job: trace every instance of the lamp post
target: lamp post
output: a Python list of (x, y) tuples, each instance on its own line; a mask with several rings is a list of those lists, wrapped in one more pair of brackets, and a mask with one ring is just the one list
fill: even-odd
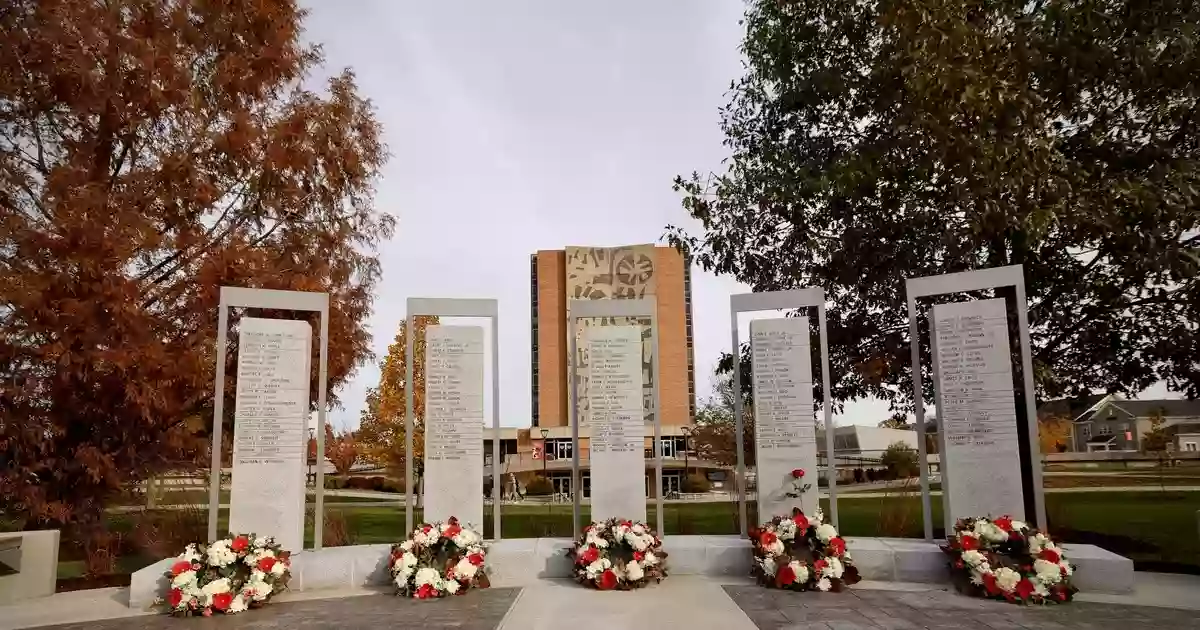
[[(547, 460), (548, 456), (547, 441), (549, 433), (548, 429), (542, 428), (540, 432), (543, 442), (542, 446), (543, 446), (542, 458), (543, 462), (543, 481), (549, 483), (547, 472)], [(550, 517), (552, 513), (552, 509), (553, 495), (547, 502), (547, 515)], [(549, 533), (549, 517), (548, 519), (545, 531)]]
[(684, 484), (688, 483), (689, 477), (689, 459), (690, 439), (694, 429), (690, 426), (681, 426), (681, 432), (684, 437), (684, 447), (685, 463), (683, 479), (683, 483), (681, 483), (681, 491)]

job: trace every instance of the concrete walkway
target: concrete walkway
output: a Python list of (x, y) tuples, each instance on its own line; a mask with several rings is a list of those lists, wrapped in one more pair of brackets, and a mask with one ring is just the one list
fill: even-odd
[(598, 592), (565, 580), (540, 580), (522, 585), (497, 583), (495, 588), (446, 601), (416, 602), (391, 598), (389, 587), (280, 594), (268, 608), (230, 617), (182, 620), (126, 608), (127, 589), (100, 589), (61, 594), (0, 607), (0, 630), (71, 624), (55, 630), (170, 630), (182, 623), (207, 630), (325, 628), (351, 630), (453, 628), (520, 630), (576, 630), (642, 628), (650, 630), (726, 630), (809, 629), (1024, 628), (1167, 628), (1200, 628), (1200, 576), (1136, 573), (1134, 594), (1122, 596), (1079, 594), (1075, 603), (1059, 606), (1025, 607), (957, 595), (948, 586), (894, 582), (863, 582), (844, 594), (798, 593), (761, 589), (746, 578), (671, 577), (663, 582), (633, 592)]

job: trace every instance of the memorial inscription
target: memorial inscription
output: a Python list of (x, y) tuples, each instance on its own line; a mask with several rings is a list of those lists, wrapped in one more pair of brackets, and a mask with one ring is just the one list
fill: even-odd
[(229, 526), (231, 532), (274, 536), (286, 550), (302, 550), (305, 501), (306, 428), (308, 423), (312, 330), (305, 321), (243, 318), (239, 325), (238, 376), (236, 388), (232, 477)]
[[(818, 507), (816, 430), (813, 395), (810, 330), (808, 317), (752, 320), (750, 325), (754, 403), (759, 522), (766, 522), (775, 516), (789, 514), (794, 506), (810, 514)], [(807, 472), (801, 483), (810, 484), (810, 488), (799, 497), (786, 496), (794, 487), (792, 472), (797, 468)]]
[(605, 326), (584, 329), (584, 342), (589, 356), (588, 373), (589, 386), (587, 394), (591, 416), (590, 443), (592, 521), (603, 520), (612, 517), (645, 521), (646, 503), (644, 419), (642, 396), (641, 328), (637, 326)]
[(434, 325), (426, 328), (425, 469), (423, 496), (426, 521), (443, 520), (453, 516), (479, 527), (483, 526), (483, 502), (484, 338), (483, 327)]
[(1025, 519), (1015, 405), (1005, 304), (1003, 298), (969, 302), (935, 305), (932, 312), (935, 379), (938, 385), (936, 398), (943, 443), (943, 479), (945, 510), (947, 526), (962, 517), (1010, 515), (1018, 519)]

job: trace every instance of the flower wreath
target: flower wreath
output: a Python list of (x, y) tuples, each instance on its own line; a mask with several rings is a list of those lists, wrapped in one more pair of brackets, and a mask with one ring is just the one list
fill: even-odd
[(579, 583), (602, 590), (630, 590), (647, 585), (652, 580), (658, 582), (667, 576), (665, 561), (667, 554), (662, 548), (661, 538), (645, 523), (614, 519), (592, 523), (584, 528), (583, 535), (576, 540), (573, 547), (566, 552), (574, 561), (574, 577)]
[(398, 595), (410, 596), (419, 599), (429, 599), (464, 593), (471, 588), (486, 588), (490, 585), (485, 570), (486, 548), (481, 535), (469, 526), (463, 527), (454, 516), (445, 521), (419, 525), (408, 539), (392, 547), (389, 562), (389, 570)]
[(1070, 583), (1074, 568), (1067, 560), (1062, 550), (1051, 538), (1022, 522), (1005, 516), (994, 520), (986, 518), (968, 518), (959, 520), (943, 549), (950, 557), (952, 575), (959, 590), (967, 594), (1022, 603), (1069, 602), (1078, 589)]
[(273, 538), (249, 534), (223, 538), (207, 544), (189, 543), (165, 573), (169, 583), (165, 596), (156, 602), (174, 616), (211, 615), (215, 613), (232, 614), (265, 605), (272, 595), (285, 589), (290, 576), (290, 553), (282, 550)]
[(776, 517), (762, 526), (751, 529), (749, 536), (752, 542), (754, 558), (751, 572), (761, 585), (771, 588), (780, 588), (797, 591), (841, 591), (845, 587), (856, 583), (861, 579), (844, 542), (833, 525), (823, 522), (823, 513), (819, 508), (810, 518), (797, 508), (790, 517)]

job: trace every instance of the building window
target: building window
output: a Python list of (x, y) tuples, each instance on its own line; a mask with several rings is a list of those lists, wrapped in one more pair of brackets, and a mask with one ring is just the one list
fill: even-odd
[(1198, 449), (1198, 444), (1195, 442), (1185, 442), (1183, 445), (1183, 450), (1190, 452), (1196, 452)]
[(551, 455), (553, 459), (568, 459), (572, 458), (572, 439), (552, 439), (547, 441), (547, 452)]
[(1103, 424), (1099, 430), (1099, 435), (1112, 435), (1113, 431), (1111, 425)]
[(662, 437), (661, 442), (662, 457), (667, 458), (682, 458), (684, 449), (684, 438), (680, 437)]
[(1083, 438), (1088, 439), (1091, 437), (1091, 429), (1090, 425), (1082, 425), (1081, 428), (1081, 434)]

